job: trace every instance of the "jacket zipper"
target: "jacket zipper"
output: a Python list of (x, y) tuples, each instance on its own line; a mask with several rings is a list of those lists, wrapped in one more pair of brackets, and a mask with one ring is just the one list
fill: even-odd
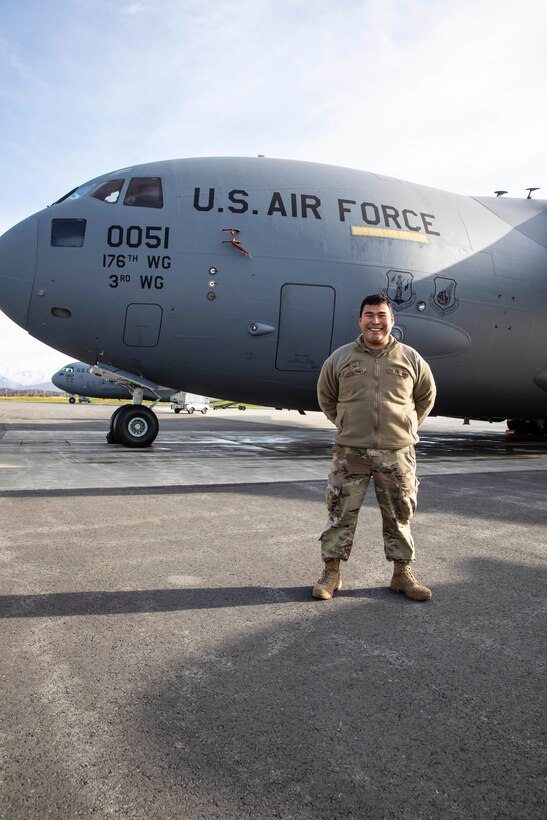
[(378, 365), (379, 357), (374, 357), (374, 436), (373, 441), (374, 449), (377, 449), (378, 435), (378, 425), (379, 403), (379, 390)]

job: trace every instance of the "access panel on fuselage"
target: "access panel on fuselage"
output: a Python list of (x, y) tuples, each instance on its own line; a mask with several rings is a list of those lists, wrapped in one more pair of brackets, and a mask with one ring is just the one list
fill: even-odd
[(336, 292), (331, 286), (286, 284), (281, 288), (278, 342), (276, 360), (276, 369), (286, 371), (318, 371), (329, 354), (332, 338)]
[(161, 328), (163, 312), (161, 306), (155, 304), (133, 303), (127, 306), (123, 340), (126, 345), (133, 347), (154, 347), (158, 344)]

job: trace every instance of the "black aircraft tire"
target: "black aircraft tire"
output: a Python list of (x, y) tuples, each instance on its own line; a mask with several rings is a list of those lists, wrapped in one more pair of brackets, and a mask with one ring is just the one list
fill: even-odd
[(69, 403), (74, 404), (76, 401), (75, 397), (73, 396), (72, 396), (68, 398)]
[(152, 410), (143, 405), (127, 405), (119, 409), (113, 420), (113, 428), (112, 433), (117, 443), (127, 447), (138, 448), (150, 446), (157, 436), (159, 429), (158, 419)]
[(107, 443), (111, 444), (115, 444), (119, 443), (114, 432), (114, 423), (116, 418), (126, 405), (121, 405), (115, 410), (111, 417), (110, 422), (110, 426), (109, 431), (106, 437)]

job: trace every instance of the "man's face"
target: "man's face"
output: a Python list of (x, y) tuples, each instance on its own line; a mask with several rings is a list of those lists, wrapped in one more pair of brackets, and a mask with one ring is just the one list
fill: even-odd
[(364, 305), (362, 314), (359, 320), (359, 326), (365, 341), (366, 345), (372, 348), (383, 348), (388, 344), (389, 336), (394, 323), (394, 318), (387, 304), (371, 305)]

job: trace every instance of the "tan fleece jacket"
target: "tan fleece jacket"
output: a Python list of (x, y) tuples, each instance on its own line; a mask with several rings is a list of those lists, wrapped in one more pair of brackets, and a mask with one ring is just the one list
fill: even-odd
[(379, 356), (373, 357), (360, 334), (356, 341), (335, 350), (325, 362), (320, 373), (317, 390), (319, 404), (324, 413), (337, 427), (336, 444), (367, 449), (399, 449), (419, 442), (417, 429), (432, 409), (436, 394), (434, 379), (429, 366), (416, 350), (399, 342), (391, 335), (389, 344)]

